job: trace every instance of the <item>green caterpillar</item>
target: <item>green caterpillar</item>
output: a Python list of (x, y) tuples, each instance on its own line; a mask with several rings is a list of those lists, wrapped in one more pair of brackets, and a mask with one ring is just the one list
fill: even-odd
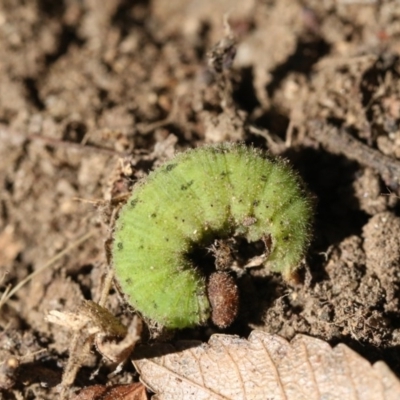
[(206, 146), (179, 154), (173, 159), (152, 172), (134, 187), (132, 195), (122, 209), (116, 222), (112, 251), (116, 279), (128, 302), (145, 317), (169, 328), (184, 328), (206, 323), (210, 316), (210, 303), (207, 297), (206, 279), (203, 272), (193, 264), (188, 255), (196, 248), (212, 244), (214, 239), (241, 236), (249, 242), (264, 241), (269, 243), (268, 255), (265, 266), (282, 273), (285, 279), (289, 279), (299, 264), (309, 243), (313, 210), (311, 198), (304, 190), (300, 179), (284, 160), (270, 157), (261, 151), (238, 144), (219, 144)]

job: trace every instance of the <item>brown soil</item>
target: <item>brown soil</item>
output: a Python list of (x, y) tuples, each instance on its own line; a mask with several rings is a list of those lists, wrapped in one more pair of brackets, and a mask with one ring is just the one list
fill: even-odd
[[(317, 202), (314, 239), (298, 283), (288, 287), (278, 275), (257, 276), (257, 271), (250, 271), (241, 283), (242, 301), (238, 322), (224, 332), (246, 335), (255, 327), (290, 338), (300, 332), (335, 343), (346, 343), (371, 361), (382, 359), (400, 376), (400, 177), (400, 13), (395, 1), (323, 1), (190, 0), (94, 1), (3, 0), (0, 5), (0, 250), (1, 291), (14, 286), (90, 231), (93, 236), (72, 249), (16, 292), (2, 308), (0, 318), (0, 360), (9, 360), (0, 366), (1, 399), (55, 399), (71, 341), (71, 332), (44, 320), (50, 310), (68, 311), (76, 309), (84, 299), (98, 300), (107, 265), (104, 247), (110, 234), (113, 206), (112, 198), (127, 193), (132, 183), (178, 151), (210, 142), (240, 140), (288, 158), (300, 172)], [(80, 370), (71, 390), (94, 384), (124, 383), (138, 380), (131, 365), (127, 364), (118, 376), (107, 378), (110, 369), (94, 351)], [(106, 306), (116, 316), (127, 322), (131, 316), (112, 292)], [(207, 339), (216, 329), (211, 327), (181, 332), (175, 336)], [(224, 28), (223, 15), (229, 10), (231, 34), (237, 38), (236, 46)], [(88, 378), (101, 365), (100, 371), (92, 380)], [(238, 52), (231, 66), (234, 49)], [(219, 42), (211, 55), (206, 55)]]

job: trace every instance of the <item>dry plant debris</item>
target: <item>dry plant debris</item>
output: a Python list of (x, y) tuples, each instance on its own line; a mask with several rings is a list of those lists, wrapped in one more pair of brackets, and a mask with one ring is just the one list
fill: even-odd
[(140, 338), (141, 326), (141, 322), (139, 318), (135, 316), (128, 328), (125, 326), (105, 308), (91, 301), (85, 301), (75, 313), (53, 310), (48, 313), (47, 320), (52, 323), (63, 326), (74, 332), (69, 351), (69, 359), (64, 371), (62, 381), (60, 387), (61, 391), (60, 398), (64, 398), (66, 390), (71, 386), (79, 369), (84, 365), (91, 347), (94, 344), (99, 353), (110, 363), (116, 366), (114, 373), (119, 371), (131, 353), (135, 345)]
[(10, 389), (14, 385), (17, 378), (17, 371), (20, 365), (20, 361), (15, 357), (8, 357), (10, 358), (3, 359), (0, 363), (0, 389)]
[(388, 186), (395, 188), (398, 192), (400, 184), (400, 161), (381, 153), (380, 151), (372, 149), (366, 145), (358, 141), (349, 134), (344, 129), (340, 130), (332, 126), (324, 125), (318, 122), (313, 121), (309, 124), (310, 128), (310, 136), (312, 136), (333, 153), (338, 154), (343, 154), (350, 159), (357, 161), (362, 165), (371, 168), (381, 175)]
[(208, 344), (186, 341), (173, 345), (161, 345), (139, 349), (134, 355), (134, 364), (140, 373), (142, 381), (157, 394), (158, 400), (195, 400), (218, 399), (242, 400), (257, 399), (292, 400), (326, 399), (335, 400), (351, 399), (366, 400), (394, 400), (400, 398), (400, 383), (384, 362), (378, 362), (372, 365), (345, 345), (341, 344), (332, 349), (327, 343), (321, 340), (302, 335), (296, 336), (290, 343), (281, 337), (260, 331), (253, 331), (247, 340), (236, 336), (217, 334), (211, 337)]
[(140, 383), (133, 383), (135, 384), (123, 385), (119, 385), (111, 387), (107, 387), (102, 385), (95, 385), (87, 387), (81, 391), (78, 395), (74, 397), (70, 400), (147, 400), (148, 398), (145, 387)]

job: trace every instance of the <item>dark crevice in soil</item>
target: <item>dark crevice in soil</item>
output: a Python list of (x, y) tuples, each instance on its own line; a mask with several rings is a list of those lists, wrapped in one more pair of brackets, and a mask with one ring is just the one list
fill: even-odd
[(28, 95), (27, 97), (30, 101), (34, 107), (41, 111), (45, 109), (45, 105), (40, 96), (36, 80), (32, 78), (26, 78), (24, 81), (24, 85), (26, 89)]
[(250, 66), (249, 68), (244, 68), (241, 72), (241, 78), (235, 89), (233, 93), (233, 98), (240, 108), (250, 113), (257, 107), (260, 105), (260, 104), (257, 98), (253, 84), (254, 78), (253, 70)]
[(298, 165), (302, 176), (308, 187), (315, 196), (316, 202), (316, 210), (314, 240), (314, 246), (325, 248), (332, 244), (338, 243), (349, 235), (360, 235), (363, 226), (367, 221), (369, 217), (366, 213), (360, 210), (359, 203), (353, 187), (354, 178), (360, 169), (358, 164), (350, 161), (344, 157), (335, 155), (321, 150), (317, 151), (311, 148), (305, 148), (301, 151), (296, 153), (295, 157), (290, 153), (282, 155), (288, 157)]
[(57, 50), (54, 52), (46, 55), (45, 60), (45, 64), (47, 68), (67, 53), (71, 45), (74, 44), (80, 47), (84, 45), (85, 41), (77, 35), (76, 30), (74, 27), (63, 25), (61, 32), (58, 38), (58, 43)]
[(140, 0), (133, 2), (129, 0), (121, 0), (115, 13), (111, 19), (111, 25), (118, 27), (121, 31), (123, 37), (129, 34), (133, 29), (140, 28), (141, 33), (145, 35), (146, 40), (155, 45), (160, 46), (149, 29), (148, 26), (149, 17), (151, 17), (151, 0)]
[(207, 53), (209, 49), (206, 46), (210, 32), (211, 28), (210, 24), (205, 21), (203, 21), (199, 29), (198, 34), (199, 41), (196, 45), (195, 49), (196, 55), (198, 60), (204, 60)]
[(283, 140), (284, 140), (289, 124), (289, 117), (282, 112), (279, 108), (273, 106), (266, 112), (254, 120), (254, 125), (267, 130), (268, 131), (272, 132), (278, 136)]
[(85, 126), (87, 125), (82, 122), (78, 121), (70, 121), (66, 126), (63, 133), (62, 140), (67, 141), (75, 142), (77, 143), (81, 143), (87, 132), (87, 127)]
[(313, 40), (305, 41), (301, 40), (297, 43), (297, 47), (294, 53), (283, 63), (270, 72), (273, 77), (272, 81), (265, 87), (270, 97), (272, 97), (282, 82), (289, 73), (294, 72), (298, 72), (308, 76), (312, 70), (312, 67), (323, 57), (330, 52), (330, 47), (328, 43), (321, 38), (316, 38)]
[[(365, 110), (365, 114), (368, 121), (371, 123), (372, 131), (374, 135), (373, 139), (375, 140), (377, 136), (386, 134), (385, 129), (382, 125), (376, 121), (374, 108), (374, 104), (379, 104), (379, 99), (375, 97), (377, 91), (384, 81), (386, 76), (389, 74), (395, 79), (400, 79), (399, 70), (398, 72), (400, 58), (397, 56), (393, 56), (385, 57), (383, 53), (378, 60), (369, 68), (363, 73), (360, 85), (360, 91), (362, 95), (362, 104)], [(397, 127), (393, 127), (395, 131)]]
[(39, 12), (43, 14), (43, 16), (53, 18), (60, 18), (64, 15), (66, 7), (65, 4), (65, 0), (51, 1), (53, 0), (38, 0), (37, 5)]
[(92, 294), (90, 286), (90, 283), (86, 280), (85, 282), (85, 277), (89, 276), (92, 270), (96, 267), (91, 264), (86, 264), (88, 265), (84, 265), (80, 266), (78, 270), (74, 271), (68, 273), (67, 276), (71, 278), (71, 280), (79, 285), (81, 292), (85, 300), (91, 300), (92, 298)]

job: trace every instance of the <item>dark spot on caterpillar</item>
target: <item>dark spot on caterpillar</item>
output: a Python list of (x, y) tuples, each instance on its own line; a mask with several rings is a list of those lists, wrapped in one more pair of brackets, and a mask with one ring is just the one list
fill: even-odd
[(181, 185), (181, 190), (186, 190), (195, 182), (192, 180), (187, 183), (188, 184)]
[(125, 281), (126, 283), (130, 285), (131, 283), (132, 285), (132, 279), (131, 278), (127, 278)]
[(169, 242), (169, 238), (165, 238), (165, 241), (168, 242)]
[(135, 199), (131, 200), (130, 204), (133, 209), (137, 204), (138, 202), (138, 199)]
[(123, 243), (122, 242), (118, 242), (117, 246), (119, 250), (122, 250), (123, 248)]
[(237, 315), (239, 306), (239, 292), (234, 280), (227, 272), (216, 272), (210, 276), (207, 288), (208, 296), (211, 306), (211, 318), (213, 323), (220, 328), (225, 328), (232, 324)]
[(151, 216), (151, 218), (156, 218), (157, 214), (156, 213), (152, 213)]
[(267, 182), (268, 178), (266, 175), (262, 175), (260, 179), (262, 180), (260, 181)]
[(260, 201), (258, 200), (254, 200), (253, 203), (254, 208), (255, 207), (259, 205), (260, 203)]
[(166, 166), (165, 171), (168, 172), (172, 171), (177, 165), (178, 164), (170, 164)]

